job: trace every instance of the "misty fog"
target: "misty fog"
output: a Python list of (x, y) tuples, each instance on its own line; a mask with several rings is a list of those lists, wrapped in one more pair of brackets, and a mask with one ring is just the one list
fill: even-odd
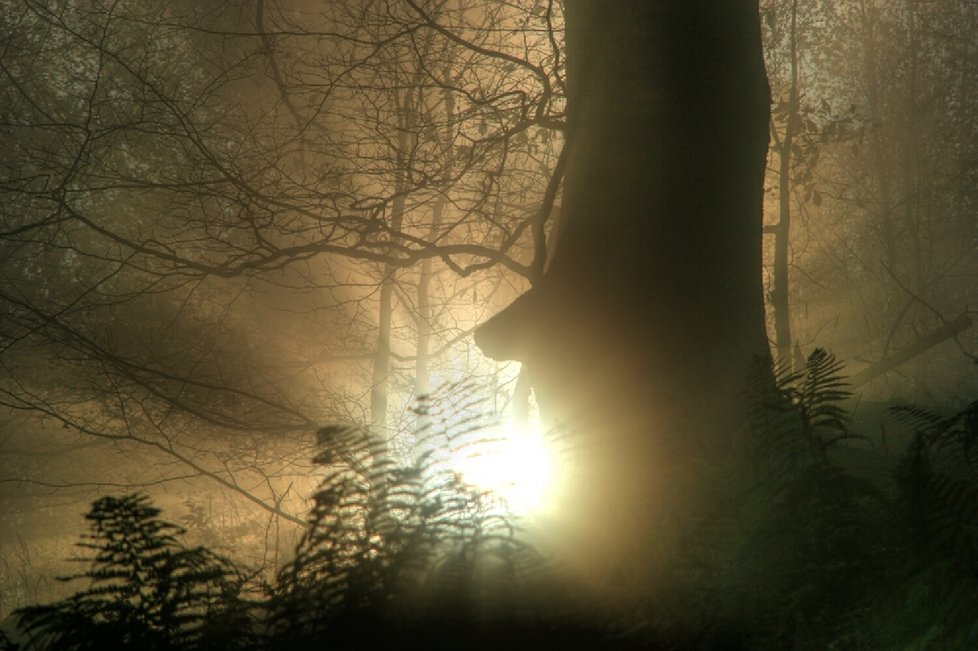
[[(323, 543), (316, 527), (328, 520), (316, 488), (357, 475), (373, 497), (373, 467), (438, 492), (447, 535), (510, 535), (509, 523), (558, 568), (556, 580), (580, 586), (630, 632), (652, 629), (629, 581), (672, 574), (644, 567), (644, 528), (627, 508), (696, 513), (700, 503), (649, 507), (644, 500), (683, 492), (635, 477), (702, 472), (670, 469), (670, 452), (647, 441), (620, 440), (617, 454), (595, 452), (601, 441), (546, 413), (577, 374), (605, 384), (614, 413), (638, 396), (607, 382), (634, 348), (649, 347), (669, 361), (726, 345), (705, 340), (734, 316), (723, 308), (688, 321), (702, 324), (675, 350), (653, 330), (627, 330), (585, 297), (561, 297), (574, 307), (524, 348), (506, 329), (500, 337), (518, 352), (500, 361), (484, 356), (472, 333), (526, 292), (546, 293), (563, 227), (595, 250), (618, 238), (598, 269), (637, 259), (668, 260), (670, 282), (699, 277), (703, 251), (673, 250), (668, 241), (630, 241), (613, 208), (583, 229), (563, 201), (584, 204), (601, 193), (571, 195), (562, 178), (585, 179), (582, 150), (564, 149), (570, 129), (609, 104), (645, 102), (625, 94), (585, 104), (584, 83), (605, 89), (583, 62), (566, 56), (563, 2), (540, 0), (275, 0), (191, 1), (11, 0), (0, 4), (0, 492), (0, 622), (17, 609), (65, 598), (78, 588), (55, 577), (80, 573), (78, 539), (92, 524), (84, 516), (98, 498), (141, 493), (183, 532), (181, 539), (239, 562), (254, 583), (274, 584), (295, 558)], [(978, 329), (970, 326), (978, 296), (978, 5), (968, 0), (761, 0), (759, 14), (771, 108), (758, 264), (773, 374), (797, 406), (826, 386), (834, 405), (814, 427), (842, 428), (830, 458), (860, 480), (891, 476), (920, 431), (962, 412), (978, 398)], [(609, 427), (632, 431), (637, 420), (687, 400), (709, 412), (714, 402), (658, 396)], [(669, 303), (635, 308), (659, 328), (684, 327)], [(648, 154), (656, 169), (680, 168), (664, 135), (662, 149)], [(625, 267), (608, 296), (628, 296), (640, 275)], [(518, 362), (552, 353), (561, 360), (535, 376)], [(658, 387), (675, 375), (669, 366), (637, 371)], [(632, 189), (631, 207), (660, 191), (651, 183)], [(600, 11), (578, 33), (601, 33)], [(478, 518), (460, 501), (475, 496), (482, 513)], [(723, 250), (726, 230), (704, 238)], [(729, 518), (749, 521), (750, 505)], [(359, 433), (332, 440), (322, 432)]]

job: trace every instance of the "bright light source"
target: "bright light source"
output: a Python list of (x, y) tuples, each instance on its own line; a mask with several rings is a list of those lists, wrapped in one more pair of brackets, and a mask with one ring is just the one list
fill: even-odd
[(530, 516), (543, 510), (552, 487), (555, 465), (552, 453), (538, 427), (522, 427), (512, 424), (502, 424), (493, 432), (453, 453), (451, 464), (465, 482), (477, 488), (491, 492), (503, 501), (507, 510), (516, 516)]

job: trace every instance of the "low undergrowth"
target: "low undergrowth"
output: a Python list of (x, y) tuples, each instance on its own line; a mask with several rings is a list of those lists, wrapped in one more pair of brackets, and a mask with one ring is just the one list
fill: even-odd
[(319, 433), (322, 476), (305, 536), (273, 586), (262, 584), (231, 561), (201, 547), (184, 547), (179, 528), (164, 521), (145, 495), (128, 495), (98, 499), (87, 516), (92, 528), (79, 542), (87, 569), (67, 579), (85, 586), (66, 600), (17, 610), (15, 630), (0, 634), (0, 649), (268, 649), (495, 648), (506, 644), (558, 649), (935, 649), (971, 649), (978, 637), (978, 402), (949, 417), (906, 406), (895, 414), (913, 433), (912, 443), (891, 469), (892, 481), (881, 483), (848, 468), (846, 444), (855, 437), (842, 404), (848, 397), (841, 363), (817, 350), (800, 371), (766, 374), (753, 386), (751, 424), (736, 462), (726, 470), (710, 513), (694, 526), (680, 556), (672, 560), (650, 609), (639, 604), (625, 621), (603, 624), (569, 608), (574, 595), (560, 594), (560, 608), (551, 606), (564, 585), (554, 568), (523, 539), (516, 522), (493, 504), (493, 496), (465, 484), (438, 456), (458, 435), (431, 424), (408, 456), (358, 429), (328, 428)]

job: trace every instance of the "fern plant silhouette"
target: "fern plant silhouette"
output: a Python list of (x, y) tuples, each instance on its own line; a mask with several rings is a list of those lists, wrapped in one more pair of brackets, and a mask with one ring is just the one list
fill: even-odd
[(99, 498), (85, 517), (91, 524), (91, 530), (78, 545), (87, 552), (87, 571), (61, 579), (66, 581), (87, 580), (90, 586), (57, 603), (20, 609), (15, 615), (27, 639), (25, 647), (64, 650), (135, 648), (143, 650), (214, 648), (249, 648), (249, 614), (239, 596), (245, 577), (228, 561), (203, 548), (186, 548), (176, 540), (182, 529), (157, 518), (160, 512), (144, 494)]
[(453, 446), (464, 445), (485, 427), (484, 418), (450, 416), (433, 400), (425, 399), (417, 406), (422, 426), (409, 443), (400, 442), (400, 449), (360, 428), (328, 427), (318, 433), (320, 451), (315, 460), (325, 472), (316, 492), (309, 527), (298, 546), (294, 560), (281, 572), (271, 611), (271, 627), (280, 644), (290, 648), (310, 646), (325, 638), (341, 648), (376, 648), (392, 637), (404, 644), (406, 632), (438, 628), (430, 639), (446, 639), (454, 626), (495, 626), (519, 612), (522, 590), (529, 578), (545, 571), (545, 561), (520, 537), (517, 525), (496, 502), (491, 492), (468, 484), (449, 462)]

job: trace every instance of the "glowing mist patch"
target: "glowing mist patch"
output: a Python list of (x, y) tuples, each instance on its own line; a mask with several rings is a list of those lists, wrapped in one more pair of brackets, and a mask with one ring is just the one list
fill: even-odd
[(538, 428), (531, 427), (523, 428), (512, 425), (500, 425), (494, 432), (455, 451), (452, 455), (451, 466), (460, 475), (464, 482), (482, 490), (490, 492), (501, 500), (511, 514), (521, 516), (530, 516), (543, 510), (546, 506), (554, 476), (555, 464), (552, 453)]

